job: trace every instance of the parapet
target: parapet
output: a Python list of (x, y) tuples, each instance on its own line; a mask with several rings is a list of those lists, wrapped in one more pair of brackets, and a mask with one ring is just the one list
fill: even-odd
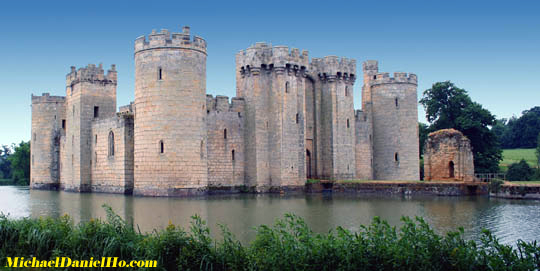
[(43, 93), (42, 96), (34, 96), (32, 93), (31, 98), (32, 104), (45, 103), (64, 103), (65, 101), (65, 97), (63, 96), (50, 96), (50, 93)]
[(339, 79), (343, 78), (344, 79), (355, 80), (356, 72), (356, 60), (352, 59), (344, 58), (340, 58), (336, 56), (327, 56), (323, 58), (313, 58), (310, 67), (310, 71), (322, 78), (333, 78), (337, 77)]
[(237, 53), (236, 57), (237, 67), (239, 67), (241, 72), (247, 71), (253, 69), (261, 69), (270, 70), (274, 68), (284, 68), (290, 71), (299, 72), (297, 71), (305, 72), (309, 64), (309, 52), (303, 49), (301, 54), (299, 49), (295, 48), (288, 49), (290, 48), (286, 46), (273, 46), (270, 44), (262, 42), (258, 42), (250, 47)]
[(106, 84), (117, 84), (117, 76), (116, 65), (113, 63), (105, 76), (102, 64), (100, 64), (96, 68), (95, 64), (89, 64), (88, 66), (80, 68), (77, 71), (75, 66), (71, 66), (71, 71), (66, 77), (66, 85), (69, 86), (76, 84), (80, 82), (88, 82)]
[(129, 105), (120, 106), (117, 114), (120, 115), (133, 114), (133, 110), (134, 104), (132, 101)]
[(162, 48), (171, 48), (190, 49), (201, 52), (206, 54), (207, 43), (204, 39), (198, 36), (191, 37), (190, 32), (190, 27), (186, 26), (182, 28), (182, 33), (170, 33), (167, 29), (162, 29), (158, 34), (155, 29), (148, 36), (148, 40), (145, 35), (138, 37), (135, 41), (135, 54), (139, 52), (151, 49)]
[(363, 65), (363, 70), (364, 72), (369, 71), (373, 71), (378, 72), (378, 61), (374, 60), (366, 60), (368, 61), (364, 61), (362, 67)]
[(402, 72), (394, 72), (394, 77), (390, 77), (389, 73), (379, 73), (375, 74), (373, 79), (371, 81), (371, 85), (385, 84), (404, 83), (412, 84), (417, 85), (417, 78), (416, 74), (410, 73), (409, 74)]
[(234, 97), (232, 98), (229, 104), (229, 97), (221, 95), (217, 95), (215, 98), (211, 95), (207, 94), (206, 98), (207, 106), (207, 112), (209, 113), (214, 111), (219, 112), (237, 112), (241, 113), (244, 110), (245, 102), (244, 98)]

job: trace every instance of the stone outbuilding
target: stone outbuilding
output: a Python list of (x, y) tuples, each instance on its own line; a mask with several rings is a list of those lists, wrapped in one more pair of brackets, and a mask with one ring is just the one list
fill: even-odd
[(443, 180), (474, 181), (474, 164), (471, 144), (469, 139), (460, 132), (454, 129), (442, 129), (429, 134), (425, 144), (424, 153), (424, 179), (428, 181), (433, 180)]

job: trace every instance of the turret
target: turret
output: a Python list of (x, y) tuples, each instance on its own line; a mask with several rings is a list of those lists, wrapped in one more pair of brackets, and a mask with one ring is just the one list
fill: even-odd
[(52, 96), (48, 93), (43, 93), (42, 96), (31, 96), (32, 108), (32, 132), (31, 137), (30, 186), (33, 189), (58, 189), (59, 185), (59, 179), (60, 139), (65, 131), (65, 97), (56, 96)]
[(417, 98), (417, 75), (400, 72), (396, 72), (392, 78), (388, 73), (376, 72), (374, 62), (368, 62), (364, 64), (365, 77), (365, 87), (370, 96), (368, 105), (371, 105), (371, 109), (373, 121), (373, 136), (374, 178), (379, 179), (406, 180), (419, 180), (419, 175), (418, 165), (419, 161), (419, 153)]
[(142, 36), (136, 39), (134, 48), (135, 56), (135, 120), (134, 129), (135, 133), (134, 156), (134, 195), (170, 196), (202, 193), (207, 185), (207, 136), (205, 119), (206, 115), (206, 41), (198, 36), (191, 36), (189, 27), (184, 27), (181, 33), (171, 33), (164, 29), (158, 33), (154, 30), (148, 37)]

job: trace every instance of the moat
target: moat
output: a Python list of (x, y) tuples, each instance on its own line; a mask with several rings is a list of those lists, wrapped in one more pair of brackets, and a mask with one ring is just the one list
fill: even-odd
[(400, 216), (423, 216), (439, 233), (464, 227), (467, 238), (472, 239), (479, 238), (482, 228), (488, 228), (505, 243), (515, 243), (519, 238), (525, 241), (540, 240), (540, 201), (509, 200), (489, 198), (485, 196), (467, 197), (401, 196), (384, 196), (324, 194), (313, 194), (289, 196), (277, 195), (254, 195), (250, 194), (202, 197), (198, 198), (155, 198), (93, 193), (89, 194), (49, 191), (30, 190), (24, 187), (0, 186), (0, 212), (7, 213), (13, 218), (70, 215), (76, 221), (84, 221), (97, 217), (105, 218), (105, 213), (101, 205), (107, 204), (128, 221), (132, 221), (143, 231), (166, 227), (169, 222), (188, 228), (191, 214), (199, 214), (210, 226), (214, 234), (218, 232), (218, 223), (227, 225), (240, 240), (249, 242), (254, 236), (254, 227), (263, 224), (270, 224), (287, 212), (294, 213), (306, 219), (307, 223), (317, 232), (325, 232), (340, 225), (351, 230), (358, 230), (361, 224), (369, 224), (374, 216), (379, 216), (393, 225), (400, 225)]

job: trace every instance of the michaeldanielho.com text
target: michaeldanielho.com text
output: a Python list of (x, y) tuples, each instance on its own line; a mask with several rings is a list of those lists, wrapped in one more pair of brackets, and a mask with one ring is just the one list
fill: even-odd
[(39, 260), (34, 257), (30, 259), (26, 259), (23, 257), (7, 257), (6, 267), (15, 268), (60, 268), (71, 267), (106, 268), (110, 267), (113, 268), (133, 267), (142, 268), (151, 268), (157, 266), (157, 260), (135, 260), (129, 261), (121, 260), (117, 257), (103, 257), (99, 259), (95, 259), (92, 257), (88, 260), (73, 260), (68, 257), (58, 257), (48, 260)]

